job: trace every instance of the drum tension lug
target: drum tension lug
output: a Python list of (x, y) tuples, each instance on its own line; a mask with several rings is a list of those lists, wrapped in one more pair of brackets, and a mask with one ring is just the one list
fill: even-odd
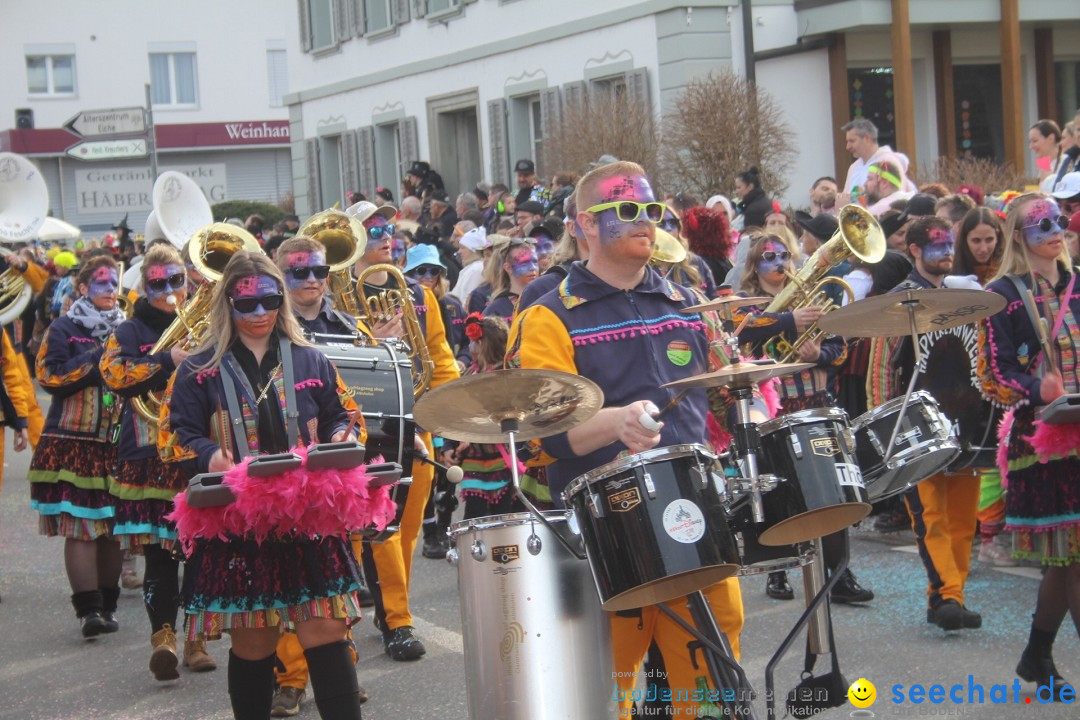
[(527, 540), (526, 546), (529, 553), (534, 556), (538, 555), (542, 549), (542, 541), (534, 532), (530, 534)]
[(789, 436), (789, 438), (792, 449), (797, 459), (803, 459), (803, 452), (801, 447), (801, 443), (797, 435), (793, 434)]
[(656, 490), (655, 485), (647, 469), (643, 474), (643, 481), (648, 495), (650, 499), (655, 499), (656, 495)]
[(481, 561), (486, 560), (486, 547), (482, 541), (478, 540), (473, 543), (470, 552), (474, 560)]
[(599, 499), (598, 495), (590, 493), (586, 499), (586, 503), (591, 515), (598, 519), (604, 517), (604, 512)]

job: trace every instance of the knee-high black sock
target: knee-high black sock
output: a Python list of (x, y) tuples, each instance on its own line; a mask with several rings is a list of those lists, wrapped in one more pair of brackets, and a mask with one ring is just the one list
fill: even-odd
[(261, 660), (246, 660), (238, 657), (230, 649), (228, 669), (228, 689), (235, 720), (265, 720), (269, 717), (273, 700), (275, 653)]
[(323, 720), (361, 720), (361, 707), (356, 670), (349, 649), (349, 642), (341, 641), (308, 649), (303, 652), (308, 662), (310, 678), (316, 705)]
[(158, 632), (167, 623), (176, 630), (179, 598), (178, 572), (179, 562), (171, 553), (166, 551), (159, 545), (145, 545), (143, 549), (145, 558), (145, 568), (143, 588), (144, 603), (150, 622), (152, 634)]
[(76, 616), (81, 619), (92, 612), (102, 612), (103, 606), (103, 602), (101, 589), (74, 593), (71, 597), (73, 606), (76, 612)]

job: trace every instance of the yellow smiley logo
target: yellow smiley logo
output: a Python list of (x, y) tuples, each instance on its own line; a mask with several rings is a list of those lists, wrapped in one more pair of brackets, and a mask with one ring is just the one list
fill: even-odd
[(848, 698), (851, 704), (858, 708), (867, 708), (874, 704), (876, 697), (876, 688), (872, 683), (864, 678), (860, 678), (849, 687), (848, 694)]

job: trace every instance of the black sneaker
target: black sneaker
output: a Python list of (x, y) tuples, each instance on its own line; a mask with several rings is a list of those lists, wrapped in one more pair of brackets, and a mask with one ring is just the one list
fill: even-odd
[(1043, 658), (1037, 657), (1025, 649), (1016, 668), (1016, 675), (1025, 681), (1035, 683), (1040, 686), (1052, 686), (1055, 695), (1069, 683), (1062, 678), (1055, 665), (1051, 656)]
[(82, 636), (88, 639), (96, 637), (101, 634), (107, 632), (107, 624), (100, 611), (95, 610), (88, 613), (80, 618)]
[(794, 599), (794, 594), (793, 589), (788, 580), (787, 573), (782, 571), (769, 574), (766, 587), (766, 594), (771, 598), (781, 600), (790, 600)]
[(448, 546), (437, 534), (433, 533), (424, 538), (422, 553), (425, 558), (445, 560), (448, 550)]
[(927, 609), (927, 622), (937, 625), (944, 630), (977, 629), (981, 627), (982, 619), (979, 613), (968, 610), (953, 599), (946, 599), (936, 608)]
[(421, 641), (414, 634), (414, 628), (410, 626), (401, 626), (384, 635), (384, 651), (395, 661), (406, 661), (417, 660), (427, 652)]
[(874, 523), (873, 528), (876, 532), (885, 533), (898, 532), (904, 530), (911, 529), (911, 519), (904, 504), (900, 503), (895, 509), (878, 515)]
[(846, 569), (841, 577), (831, 590), (830, 599), (835, 603), (862, 603), (872, 601), (875, 596), (873, 591), (860, 586), (850, 569)]

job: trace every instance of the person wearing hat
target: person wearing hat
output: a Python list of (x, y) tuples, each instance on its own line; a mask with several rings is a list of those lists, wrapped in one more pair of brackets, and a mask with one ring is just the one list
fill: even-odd
[(69, 251), (62, 251), (56, 255), (53, 261), (59, 280), (54, 288), (50, 308), (51, 315), (54, 319), (60, 315), (65, 298), (75, 290), (70, 274), (79, 264), (77, 256)]
[(515, 199), (518, 207), (523, 203), (530, 200), (539, 203), (541, 208), (538, 214), (543, 214), (544, 209), (551, 196), (550, 191), (537, 179), (535, 165), (531, 159), (520, 159), (515, 164), (514, 168), (518, 189)]
[(478, 287), (483, 281), (484, 260), (490, 256), (490, 244), (487, 238), (487, 231), (483, 228), (476, 228), (463, 234), (458, 243), (458, 254), (463, 266), (458, 276), (457, 282), (452, 287), (451, 293), (463, 303), (468, 299), (470, 293)]
[(516, 203), (515, 218), (517, 229), (521, 234), (521, 236), (526, 236), (529, 227), (533, 224), (538, 224), (542, 221), (543, 211), (543, 207), (542, 203), (536, 201), (529, 200)]
[[(895, 201), (912, 197), (912, 193), (902, 190), (907, 180), (901, 162), (895, 156), (886, 155), (869, 166), (865, 188), (865, 197), (867, 209), (876, 217), (888, 210)], [(927, 214), (933, 214), (932, 207)]]
[(424, 193), (435, 189), (444, 190), (444, 184), (440, 174), (430, 168), (429, 163), (422, 161), (414, 161), (407, 172), (403, 184), (403, 188), (411, 194), (419, 198), (424, 198)]
[(540, 222), (535, 222), (526, 227), (526, 236), (536, 241), (536, 251), (541, 273), (545, 272), (550, 268), (552, 255), (557, 241), (562, 237), (564, 226), (563, 221), (559, 218), (549, 217)]
[[(434, 477), (433, 467), (416, 461), (409, 469), (413, 480), (398, 532), (384, 542), (367, 544), (363, 553), (364, 572), (375, 594), (376, 626), (383, 632), (384, 650), (395, 661), (417, 660), (427, 651), (413, 630), (408, 591), (413, 556)], [(364, 286), (364, 294), (368, 296), (390, 290), (406, 290), (415, 309), (428, 353), (433, 365), (430, 387), (434, 389), (461, 376), (449, 344), (441, 313), (433, 311), (440, 306), (432, 290), (406, 278), (407, 288), (398, 288), (387, 272), (369, 273)], [(370, 237), (365, 251), (354, 267), (357, 276), (372, 265), (390, 263), (391, 243), (387, 226), (397, 210), (388, 204), (378, 208), (373, 203), (360, 203), (349, 208), (349, 213), (363, 224)], [(417, 439), (428, 456), (434, 455), (431, 433), (418, 431)]]
[(1080, 172), (1072, 172), (1064, 175), (1060, 181), (1058, 181), (1053, 190), (1052, 196), (1057, 199), (1061, 210), (1065, 216), (1070, 216), (1079, 211), (1080, 211)]
[(444, 189), (433, 189), (426, 195), (429, 202), (429, 211), (430, 225), (434, 225), (440, 238), (448, 238), (452, 235), (454, 226), (460, 219), (457, 214), (453, 204)]
[[(804, 257), (809, 258), (818, 250), (820, 246), (829, 241), (838, 230), (839, 224), (835, 216), (823, 212), (812, 216), (808, 213), (800, 210), (795, 212), (795, 221), (802, 231), (798, 239)], [(825, 276), (841, 278), (852, 271), (852, 264), (846, 260), (834, 266)], [(836, 304), (841, 304), (844, 296), (842, 288), (834, 283), (830, 283), (826, 291), (826, 296)]]

